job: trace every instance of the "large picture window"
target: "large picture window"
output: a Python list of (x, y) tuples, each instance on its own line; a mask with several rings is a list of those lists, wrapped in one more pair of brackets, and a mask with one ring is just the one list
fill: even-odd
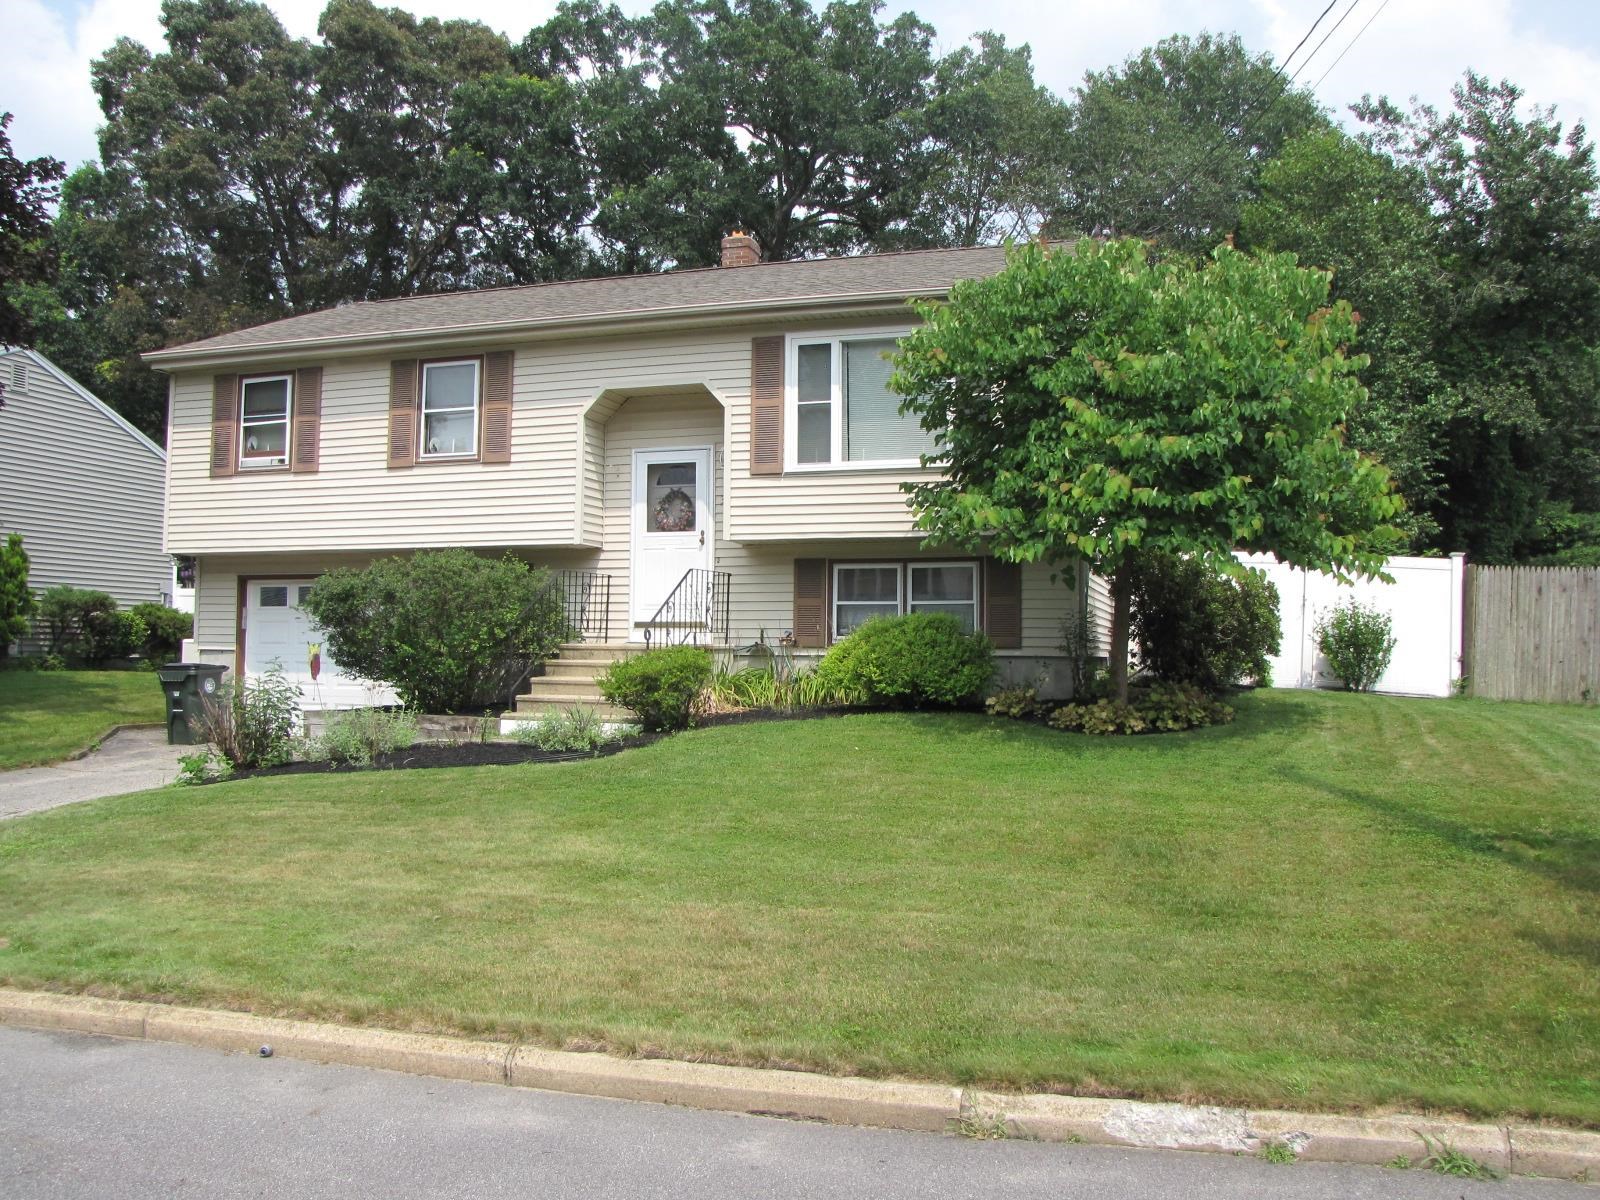
[(480, 386), (480, 364), (477, 358), (457, 361), (428, 363), (422, 366), (421, 391), (421, 459), (474, 457), (477, 453)]
[(790, 340), (786, 379), (790, 380), (788, 412), (790, 469), (883, 465), (904, 467), (918, 465), (921, 455), (935, 451), (934, 437), (922, 429), (915, 417), (899, 413), (900, 397), (888, 387), (893, 371), (890, 359), (900, 335), (879, 333), (822, 337), (797, 337)]
[(249, 469), (283, 467), (289, 465), (289, 429), (293, 400), (293, 379), (290, 375), (249, 377), (241, 381), (239, 461), (241, 467)]
[(835, 563), (833, 569), (832, 632), (835, 640), (845, 637), (864, 622), (876, 616), (894, 616), (910, 612), (942, 612), (954, 616), (966, 633), (978, 629), (978, 564), (973, 562), (933, 563), (901, 562), (897, 563)]

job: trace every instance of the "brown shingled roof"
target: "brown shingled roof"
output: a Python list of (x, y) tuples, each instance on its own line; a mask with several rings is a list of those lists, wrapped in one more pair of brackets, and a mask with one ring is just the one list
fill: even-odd
[(728, 268), (720, 267), (438, 294), (352, 304), (287, 318), (146, 354), (151, 362), (306, 344), (349, 343), (462, 331), (501, 330), (612, 319), (624, 320), (822, 304), (944, 294), (956, 280), (992, 275), (1004, 265), (1004, 247), (975, 247), (789, 261)]

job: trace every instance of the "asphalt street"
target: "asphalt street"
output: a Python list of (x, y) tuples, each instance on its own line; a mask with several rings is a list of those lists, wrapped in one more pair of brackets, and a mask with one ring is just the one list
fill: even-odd
[(1421, 1200), (1598, 1200), (1600, 1188), (1532, 1179), (1477, 1184), (1419, 1171), (1301, 1163), (1288, 1166), (1217, 1155), (1003, 1141), (837, 1127), (421, 1078), (386, 1072), (214, 1052), (182, 1046), (0, 1028), (0, 1194), (9, 1200), (268, 1197), (591, 1198), (925, 1198), (1002, 1196), (1016, 1200), (1199, 1200), (1417, 1198)]

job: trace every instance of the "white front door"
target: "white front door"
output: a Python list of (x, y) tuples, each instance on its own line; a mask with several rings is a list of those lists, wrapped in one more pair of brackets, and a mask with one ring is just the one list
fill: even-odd
[(651, 620), (688, 571), (713, 566), (714, 532), (712, 525), (713, 482), (711, 476), (711, 451), (709, 447), (634, 450), (631, 568), (632, 624), (635, 638), (643, 638), (642, 624)]
[(301, 605), (315, 580), (307, 579), (250, 579), (246, 584), (244, 623), (244, 669), (247, 676), (260, 676), (276, 662), (281, 666), (287, 679), (299, 687), (302, 707), (314, 709), (374, 706), (398, 703), (390, 688), (371, 686), (341, 673)]

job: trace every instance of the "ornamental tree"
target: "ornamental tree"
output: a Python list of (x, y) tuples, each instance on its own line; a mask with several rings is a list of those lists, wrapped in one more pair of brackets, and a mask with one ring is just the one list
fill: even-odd
[(30, 565), (29, 558), (24, 549), (22, 535), (11, 532), (0, 546), (0, 659), (7, 657), (11, 644), (21, 639), (29, 630), (36, 603), (28, 584)]
[(894, 382), (905, 408), (941, 439), (942, 480), (906, 485), (917, 522), (930, 543), (982, 549), (1004, 560), (1065, 566), (1081, 558), (1110, 581), (1114, 602), (1110, 672), (1117, 699), (1126, 699), (1130, 589), (1123, 568), (1152, 551), (1197, 557), (1222, 572), (1240, 573), (1234, 550), (1272, 552), (1288, 563), (1341, 577), (1377, 575), (1400, 534), (1391, 522), (1404, 507), (1383, 466), (1346, 446), (1342, 424), (1363, 393), (1355, 375), (1365, 360), (1347, 355), (1359, 319), (1347, 303), (1328, 304), (1329, 275), (1298, 267), (1292, 255), (1249, 256), (1224, 244), (1204, 262), (1152, 262), (1143, 242), (1130, 239), (1052, 247), (1028, 245), (1012, 249), (1005, 270), (990, 278), (956, 284), (947, 302), (919, 305), (925, 323), (902, 343)]

